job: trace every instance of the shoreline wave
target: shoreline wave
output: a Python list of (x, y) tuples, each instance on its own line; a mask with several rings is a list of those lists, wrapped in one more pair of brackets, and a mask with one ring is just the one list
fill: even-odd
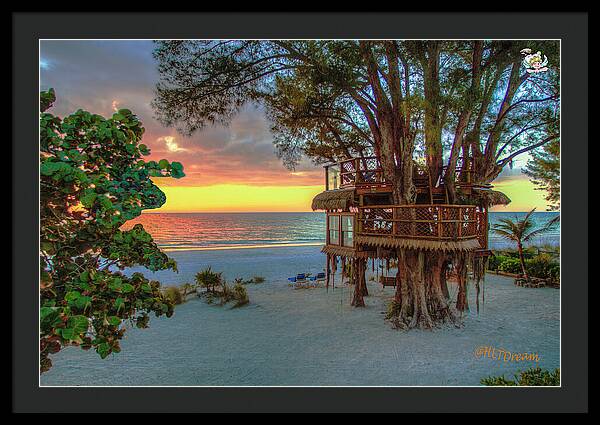
[(282, 243), (264, 244), (242, 245), (231, 244), (231, 245), (201, 246), (163, 246), (159, 245), (160, 249), (165, 252), (194, 251), (204, 251), (223, 250), (246, 249), (275, 248), (297, 247), (308, 246), (320, 246), (324, 244), (324, 242), (301, 242), (299, 243)]

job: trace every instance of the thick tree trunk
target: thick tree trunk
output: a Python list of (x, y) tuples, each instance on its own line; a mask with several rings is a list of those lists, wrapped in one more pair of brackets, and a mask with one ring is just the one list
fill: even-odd
[(458, 318), (449, 298), (447, 289), (445, 272), (447, 256), (444, 252), (425, 252), (421, 250), (398, 250), (398, 271), (396, 277), (397, 285), (394, 300), (396, 307), (396, 316), (391, 319), (398, 328), (413, 328), (430, 329), (442, 323), (449, 323), (458, 324)]

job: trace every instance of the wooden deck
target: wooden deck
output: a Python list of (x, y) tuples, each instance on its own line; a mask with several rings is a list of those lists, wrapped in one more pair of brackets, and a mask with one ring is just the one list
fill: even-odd
[[(328, 212), (326, 249), (328, 253), (342, 256), (357, 257), (362, 256), (377, 258), (379, 249), (396, 249), (400, 248), (433, 250), (464, 251), (482, 251), (478, 254), (482, 256), (490, 255), (487, 251), (487, 214), (475, 205), (414, 204), (412, 205), (383, 205), (358, 207), (354, 212)], [(342, 220), (346, 220), (344, 227)]]

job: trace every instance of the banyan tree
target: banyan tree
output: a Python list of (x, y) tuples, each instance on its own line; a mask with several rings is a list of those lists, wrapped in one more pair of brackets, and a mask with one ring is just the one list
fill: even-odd
[[(393, 313), (395, 323), (402, 327), (430, 328), (444, 322), (456, 323), (460, 312), (467, 308), (467, 276), (471, 271), (477, 289), (484, 272), (487, 255), (487, 213), (490, 206), (511, 202), (505, 195), (492, 189), (492, 182), (521, 155), (559, 138), (559, 44), (554, 41), (465, 41), (335, 40), (311, 41), (160, 41), (154, 51), (160, 75), (153, 104), (159, 121), (188, 135), (212, 122), (227, 123), (248, 101), (261, 105), (272, 125), (275, 148), (287, 168), (304, 167), (303, 157), (325, 165), (326, 190), (313, 199), (313, 208), (327, 212), (327, 242), (324, 248), (331, 271), (340, 257), (350, 268), (355, 285), (352, 305), (363, 306), (367, 290), (365, 276), (369, 259), (393, 260), (397, 267)], [(549, 60), (543, 72), (529, 68), (524, 55), (538, 51)], [(457, 280), (456, 299), (450, 299), (446, 278), (449, 269)]]

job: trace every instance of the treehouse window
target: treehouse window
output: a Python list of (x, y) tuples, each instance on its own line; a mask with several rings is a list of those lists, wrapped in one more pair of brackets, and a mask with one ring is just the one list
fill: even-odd
[(327, 168), (327, 189), (330, 190), (338, 189), (340, 185), (340, 171), (338, 167), (339, 166), (331, 166)]
[(346, 215), (341, 217), (342, 222), (341, 220), (342, 244), (343, 246), (352, 247), (353, 245), (353, 216)]
[(340, 221), (340, 216), (336, 215), (332, 215), (328, 217), (329, 221), (328, 223), (329, 231), (329, 244), (335, 245), (339, 245), (340, 243), (339, 227)]

